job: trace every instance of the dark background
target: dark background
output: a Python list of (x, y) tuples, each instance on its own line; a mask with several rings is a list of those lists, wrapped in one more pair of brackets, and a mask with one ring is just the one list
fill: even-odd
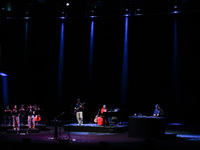
[[(64, 20), (56, 18), (40, 17), (31, 19), (15, 18), (1, 18), (1, 71), (8, 73), (9, 103), (11, 107), (15, 104), (36, 104), (40, 105), (43, 110), (44, 120), (47, 122), (64, 111), (66, 113), (64, 117), (65, 120), (71, 119), (70, 110), (70, 106), (74, 106), (78, 97), (82, 102), (86, 101), (85, 108), (85, 121), (93, 120), (98, 110), (104, 104), (111, 108), (121, 107), (120, 96), (121, 77), (122, 71), (124, 39), (125, 17), (121, 15), (113, 16), (107, 16), (93, 18), (85, 17), (70, 17)], [(185, 12), (178, 14), (166, 13), (137, 16), (138, 15), (129, 16), (128, 25), (128, 74), (127, 99), (123, 115), (123, 119), (127, 121), (129, 116), (135, 113), (141, 113), (144, 115), (152, 115), (155, 104), (159, 104), (164, 110), (166, 118), (168, 122), (182, 122), (199, 123), (199, 98), (200, 70), (199, 66), (200, 48), (199, 39), (200, 31), (199, 12)], [(64, 51), (63, 84), (61, 102), (58, 101), (58, 70), (60, 39), (60, 33), (62, 21), (65, 25), (64, 32)], [(178, 92), (174, 95), (173, 75), (174, 25), (175, 20), (177, 21), (178, 53), (178, 83), (177, 81)], [(89, 89), (89, 60), (90, 30), (91, 20), (94, 20), (94, 46), (92, 76), (92, 89)], [(28, 30), (27, 47), (25, 47), (25, 28), (28, 21)], [(3, 105), (0, 112), (3, 112)], [(3, 104), (1, 99), (1, 106)]]

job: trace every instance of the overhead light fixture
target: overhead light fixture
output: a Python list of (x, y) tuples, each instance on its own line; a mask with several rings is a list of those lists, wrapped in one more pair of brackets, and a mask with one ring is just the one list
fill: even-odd
[(0, 72), (0, 76), (4, 77), (8, 76), (8, 75), (2, 72)]

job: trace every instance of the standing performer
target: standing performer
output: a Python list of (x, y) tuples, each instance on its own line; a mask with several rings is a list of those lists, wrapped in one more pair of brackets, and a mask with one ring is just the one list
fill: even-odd
[(76, 105), (74, 109), (76, 113), (76, 118), (79, 126), (83, 124), (83, 113), (84, 107), (82, 106), (86, 103), (81, 103), (79, 98), (78, 100), (77, 98), (77, 102)]
[(21, 124), (25, 125), (26, 124), (25, 117), (25, 111), (24, 104), (21, 104), (21, 108), (19, 109), (20, 117), (20, 125), (23, 125)]
[(15, 106), (14, 104), (13, 112), (12, 110), (13, 125), (13, 129), (16, 130), (16, 129), (19, 130), (20, 125), (19, 114), (20, 116), (19, 111), (16, 104)]
[(28, 129), (35, 129), (35, 122), (34, 118), (35, 112), (34, 107), (33, 109), (32, 105), (29, 105), (26, 111), (27, 111), (28, 117)]
[(41, 120), (40, 112), (40, 108), (38, 104), (37, 106), (35, 103), (34, 107), (35, 111), (35, 115), (34, 119), (36, 123), (36, 125), (40, 125), (39, 124)]
[[(6, 109), (4, 111), (4, 123), (6, 127), (8, 125), (9, 127), (11, 125), (12, 119), (11, 121), (12, 115), (12, 110), (8, 107), (10, 106), (6, 106)], [(7, 124), (7, 123), (8, 123), (9, 124)]]

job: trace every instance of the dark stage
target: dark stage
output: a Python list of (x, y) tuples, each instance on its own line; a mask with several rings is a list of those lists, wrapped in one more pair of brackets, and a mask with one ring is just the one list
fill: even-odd
[[(3, 125), (5, 118), (5, 109), (8, 105), (11, 110), (15, 104), (20, 108), (23, 103), (26, 109), (30, 104), (40, 106), (40, 113), (43, 125), (37, 126), (39, 130), (23, 134), (28, 126), (22, 126), (22, 135), (12, 131), (12, 126), (1, 126), (0, 140), (2, 145), (9, 146), (29, 146), (23, 143), (28, 143), (35, 148), (45, 146), (51, 149), (64, 146), (74, 149), (80, 149), (83, 145), (83, 149), (89, 149), (106, 147), (111, 149), (154, 148), (199, 148), (200, 114), (199, 108), (200, 74), (200, 10), (195, 0), (62, 0), (58, 1), (38, 0), (0, 0), (0, 7), (0, 121)], [(139, 125), (132, 121), (133, 125), (123, 123), (128, 122), (130, 117), (139, 116), (149, 116), (151, 120), (156, 103), (160, 105), (164, 112), (165, 122), (160, 121), (166, 125), (165, 133), (161, 139), (147, 139), (128, 136), (129, 129)], [(93, 120), (104, 104), (111, 113), (115, 110), (119, 110), (118, 124), (104, 127), (95, 126)], [(75, 121), (74, 108), (78, 98), (84, 103), (85, 101), (83, 116), (84, 125), (80, 127), (73, 124)], [(53, 123), (56, 118), (61, 122), (63, 139), (59, 140), (50, 140), (53, 133)], [(69, 141), (65, 138), (70, 127), (72, 137), (77, 141)], [(137, 133), (145, 135), (143, 128), (150, 130), (149, 126), (143, 125)], [(158, 123), (150, 123), (153, 130)], [(173, 122), (177, 124), (168, 125)], [(130, 130), (135, 132), (139, 130)], [(130, 135), (135, 136), (135, 133)]]
[[(3, 111), (5, 103), (9, 104), (11, 108), (15, 105), (25, 104), (26, 108), (29, 104), (38, 104), (43, 110), (43, 119), (48, 122), (61, 113), (66, 112), (65, 120), (70, 120), (72, 111), (78, 97), (82, 102), (86, 101), (85, 110), (85, 122), (93, 119), (104, 103), (109, 108), (120, 108), (123, 112), (123, 120), (127, 121), (129, 116), (135, 113), (145, 115), (152, 115), (155, 104), (159, 103), (164, 110), (166, 118), (171, 122), (199, 122), (199, 113), (198, 109), (199, 97), (199, 68), (200, 46), (198, 40), (199, 31), (198, 13), (182, 13), (180, 14), (169, 14), (134, 16), (128, 16), (128, 58), (127, 71), (122, 71), (123, 65), (124, 38), (125, 16), (88, 18), (69, 18), (63, 19), (35, 18), (29, 19), (13, 18), (1, 20), (1, 70), (8, 74), (7, 79), (7, 101), (3, 101), (3, 88), (1, 85), (1, 111)], [(63, 41), (64, 47), (62, 72), (59, 71), (59, 60), (61, 29), (61, 24), (64, 28), (63, 36), (65, 35)], [(92, 64), (90, 64), (90, 43), (91, 21), (94, 21), (93, 52)], [(177, 44), (179, 50), (176, 55), (177, 60), (174, 60), (174, 26), (177, 27)], [(2, 76), (0, 76), (0, 81), (2, 85)], [(59, 79), (62, 73), (62, 81)], [(128, 79), (126, 83), (124, 79)]]
[[(191, 129), (196, 129), (196, 126), (192, 125), (185, 125), (166, 125), (166, 129), (165, 136), (161, 138), (157, 139), (147, 139), (143, 138), (129, 137), (127, 132), (117, 133), (110, 133), (94, 132), (96, 131), (90, 132), (78, 132), (70, 131), (72, 132), (65, 131), (62, 126), (61, 131), (58, 136), (57, 140), (54, 139), (54, 127), (50, 126), (47, 126), (46, 130), (42, 130), (36, 133), (32, 133), (20, 134), (12, 133), (0, 132), (0, 142), (1, 146), (7, 149), (15, 148), (17, 147), (21, 149), (80, 149), (137, 149), (200, 149), (200, 130), (198, 129), (195, 134)], [(83, 125), (88, 126), (87, 123)]]

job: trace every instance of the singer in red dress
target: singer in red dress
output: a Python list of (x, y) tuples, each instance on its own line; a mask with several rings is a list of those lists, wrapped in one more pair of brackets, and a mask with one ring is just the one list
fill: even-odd
[(105, 103), (101, 109), (101, 116), (103, 119), (102, 120), (102, 124), (103, 126), (108, 125), (109, 125), (107, 117), (106, 117), (102, 114), (105, 112), (107, 112), (106, 106)]

